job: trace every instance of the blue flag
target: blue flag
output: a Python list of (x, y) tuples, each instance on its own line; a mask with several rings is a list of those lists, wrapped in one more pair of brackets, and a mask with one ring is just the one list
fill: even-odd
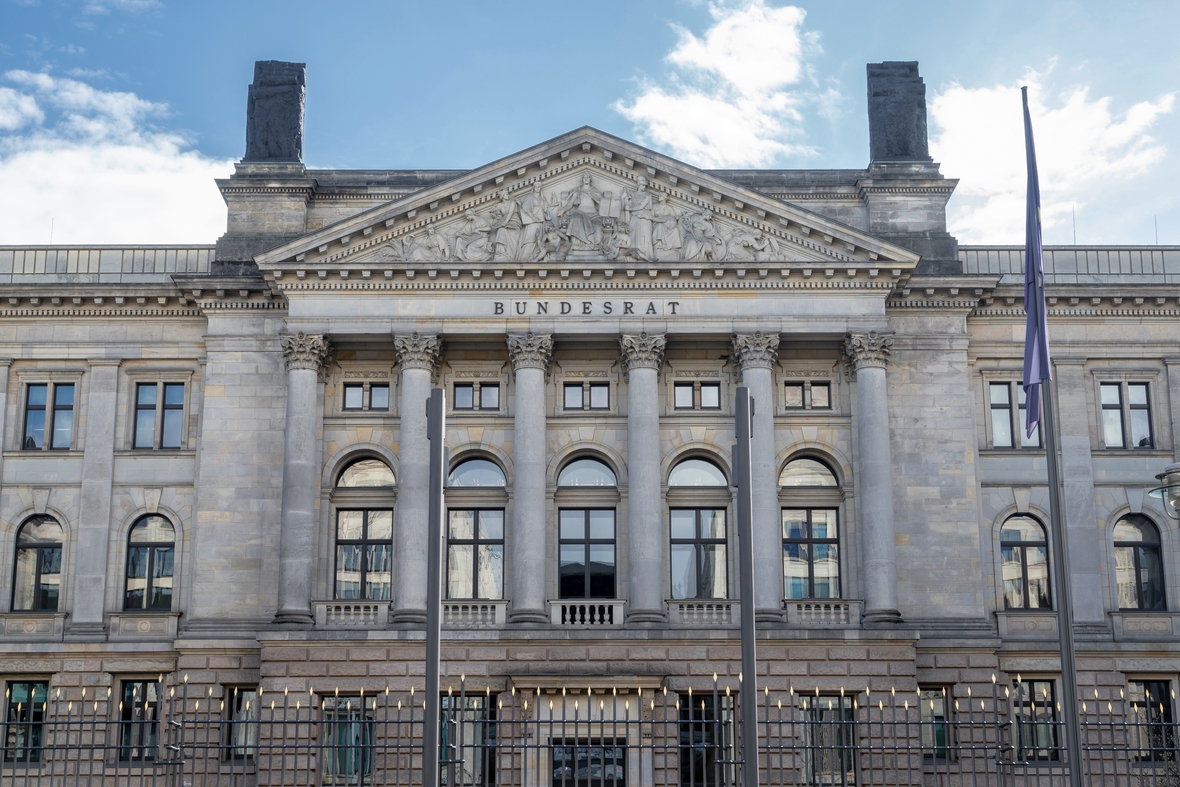
[(1027, 187), (1024, 302), (1027, 316), (1024, 358), (1023, 386), (1026, 396), (1026, 435), (1031, 438), (1039, 423), (1041, 402), (1040, 393), (1042, 380), (1052, 379), (1047, 330), (1046, 304), (1043, 289), (1043, 265), (1039, 183), (1032, 129), (1027, 97), (1027, 88), (1022, 86), (1022, 93), (1027, 165)]

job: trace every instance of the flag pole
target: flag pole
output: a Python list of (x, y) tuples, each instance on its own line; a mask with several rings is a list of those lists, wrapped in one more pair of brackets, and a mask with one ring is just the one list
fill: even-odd
[[(1026, 274), (1025, 310), (1028, 315), (1025, 352), (1025, 380), (1028, 421), (1025, 427), (1030, 434), (1039, 419), (1045, 444), (1052, 544), (1054, 591), (1056, 599), (1062, 681), (1061, 707), (1064, 718), (1065, 745), (1070, 787), (1083, 787), (1084, 780), (1073, 629), (1073, 610), (1066, 528), (1063, 518), (1062, 474), (1058, 449), (1058, 426), (1055, 391), (1048, 348), (1047, 325), (1040, 215), (1039, 185), (1026, 87), (1022, 87), (1028, 173), (1027, 223), (1025, 264)], [(1039, 394), (1040, 402), (1033, 401)]]

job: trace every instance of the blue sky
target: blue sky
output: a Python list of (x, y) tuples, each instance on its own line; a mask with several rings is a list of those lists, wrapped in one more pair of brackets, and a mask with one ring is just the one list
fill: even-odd
[(953, 2), (832, 0), (791, 4), (774, 0), (542, 2), (180, 2), (176, 0), (0, 0), (0, 243), (35, 243), (56, 242), (212, 242), (224, 229), (224, 209), (211, 178), (227, 174), (244, 150), (245, 91), (256, 59), (297, 60), (309, 64), (305, 156), (308, 166), (361, 168), (474, 167), (587, 123), (701, 166), (860, 168), (867, 163), (864, 67), (868, 61), (917, 59), (927, 84), (932, 148), (944, 174), (962, 179), (949, 211), (952, 230), (965, 242), (1022, 242), (1023, 159), (1018, 85), (1030, 84), (1041, 161), (1048, 243), (1070, 243), (1076, 226), (1078, 243), (1154, 243), (1180, 244), (1180, 202), (1172, 185), (1179, 175), (1180, 112), (1173, 106), (1180, 83), (1180, 2)]

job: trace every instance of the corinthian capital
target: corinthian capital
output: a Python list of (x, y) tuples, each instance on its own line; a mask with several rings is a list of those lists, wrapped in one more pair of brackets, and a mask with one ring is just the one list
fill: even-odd
[(331, 345), (325, 334), (306, 334), (302, 332), (292, 334), (285, 334), (280, 337), (281, 345), (285, 358), (288, 370), (309, 370), (318, 372), (323, 364), (328, 360), (331, 352)]
[(848, 362), (855, 370), (874, 367), (886, 368), (894, 338), (894, 333), (879, 333), (875, 331), (865, 333), (850, 333), (846, 336), (843, 348)]
[(625, 373), (629, 373), (633, 368), (650, 368), (658, 370), (661, 366), (666, 346), (666, 337), (662, 334), (649, 334), (645, 332), (638, 334), (620, 334), (620, 350)]
[(732, 338), (734, 359), (737, 364), (741, 369), (754, 368), (771, 368), (777, 359), (777, 353), (780, 341), (778, 333), (764, 333), (759, 331), (751, 334), (734, 334)]
[(394, 335), (394, 343), (401, 369), (423, 369), (433, 372), (436, 363), (441, 349), (441, 344), (438, 335), (421, 335), (417, 333), (407, 335)]
[(546, 371), (551, 360), (553, 345), (551, 334), (536, 334), (529, 332), (522, 334), (509, 334), (507, 338), (507, 345), (514, 371), (524, 368), (537, 368)]

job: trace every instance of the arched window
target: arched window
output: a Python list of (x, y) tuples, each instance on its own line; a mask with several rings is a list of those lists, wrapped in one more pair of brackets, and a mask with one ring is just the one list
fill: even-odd
[(726, 477), (719, 467), (713, 463), (703, 459), (691, 458), (682, 461), (675, 466), (670, 474), (668, 483), (670, 487), (727, 487), (728, 483)]
[(393, 472), (382, 460), (364, 457), (351, 463), (339, 474), (334, 501), (337, 506), (336, 556), (334, 598), (338, 600), (387, 600), (391, 598), (392, 570), (393, 488), (396, 482)]
[(808, 458), (798, 458), (787, 463), (780, 475), (778, 484), (782, 487), (838, 487), (839, 485), (834, 474), (828, 466), (819, 460)]
[(1047, 541), (1044, 529), (1038, 521), (1028, 516), (1013, 516), (1004, 522), (1001, 528), (1001, 568), (1005, 609), (1051, 609), (1050, 597)]
[(458, 464), (451, 472), (448, 479), (448, 487), (457, 488), (488, 487), (506, 487), (506, 478), (500, 467), (493, 462), (485, 459), (469, 459)]
[(340, 473), (337, 483), (337, 488), (357, 488), (390, 487), (395, 486), (395, 478), (393, 473), (385, 463), (376, 459), (361, 459), (351, 463)]
[(62, 545), (65, 538), (61, 526), (54, 518), (46, 515), (36, 515), (27, 520), (20, 528), (17, 537), (12, 609), (16, 611), (54, 611), (58, 610), (61, 580)]
[(1155, 525), (1143, 515), (1132, 514), (1124, 517), (1116, 523), (1113, 535), (1115, 554), (1117, 587), (1119, 608), (1125, 610), (1162, 610), (1166, 608), (1159, 532)]
[(617, 480), (615, 474), (607, 465), (599, 460), (590, 458), (580, 458), (568, 463), (561, 471), (558, 478), (558, 487), (617, 487)]
[[(567, 491), (560, 492), (558, 535), (559, 539), (559, 596), (563, 599), (594, 598), (614, 598), (616, 594), (616, 523), (614, 507), (598, 507), (593, 504), (603, 497), (592, 490), (610, 491), (617, 487), (617, 479), (613, 471), (602, 461), (591, 458), (579, 458), (568, 463), (559, 473), (557, 485)], [(564, 503), (570, 499), (578, 501), (568, 508)]]
[(137, 521), (129, 532), (124, 610), (145, 610), (170, 611), (172, 606), (175, 542), (175, 529), (166, 517), (148, 514)]

